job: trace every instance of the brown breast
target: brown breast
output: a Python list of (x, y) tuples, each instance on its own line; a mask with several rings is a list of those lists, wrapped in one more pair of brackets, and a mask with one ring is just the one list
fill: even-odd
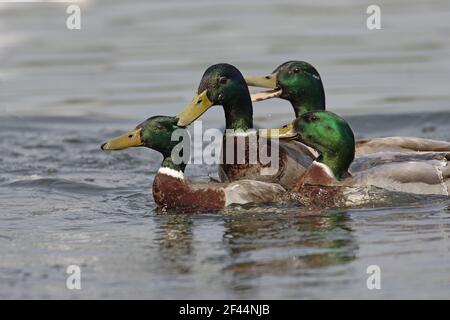
[(159, 173), (157, 173), (154, 180), (153, 187), (153, 192), (154, 200), (158, 207), (162, 209), (178, 209), (183, 211), (216, 210), (224, 208), (225, 204), (225, 194), (221, 188), (211, 188), (206, 185), (200, 188), (192, 188), (186, 178), (182, 179)]

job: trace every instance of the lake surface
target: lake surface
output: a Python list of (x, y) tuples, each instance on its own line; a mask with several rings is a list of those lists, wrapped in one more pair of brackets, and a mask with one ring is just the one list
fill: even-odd
[[(182, 298), (271, 298), (275, 299), (364, 298), (450, 298), (450, 201), (423, 201), (419, 205), (373, 209), (310, 211), (291, 206), (233, 209), (220, 214), (158, 214), (151, 195), (152, 180), (162, 158), (154, 151), (140, 149), (106, 153), (99, 149), (101, 143), (155, 114), (174, 114), (190, 101), (204, 70), (213, 63), (226, 62), (236, 65), (245, 75), (266, 74), (288, 59), (307, 60), (317, 67), (324, 81), (329, 109), (347, 117), (358, 138), (379, 136), (404, 135), (450, 140), (450, 23), (449, 1), (378, 1), (382, 11), (382, 30), (367, 31), (365, 10), (371, 1), (254, 1), (145, 1), (91, 0), (82, 2), (82, 30), (70, 31), (65, 28), (67, 4), (0, 4), (0, 255), (0, 299), (73, 298)], [(255, 124), (260, 127), (279, 125), (294, 117), (288, 102), (271, 100), (254, 105)], [(67, 266), (79, 265), (82, 272), (82, 290), (66, 289)], [(223, 110), (215, 106), (202, 117), (204, 127), (224, 128)], [(216, 175), (216, 167), (190, 165), (186, 173), (191, 177), (204, 180)], [(368, 290), (366, 284), (370, 264), (381, 268), (381, 290)]]

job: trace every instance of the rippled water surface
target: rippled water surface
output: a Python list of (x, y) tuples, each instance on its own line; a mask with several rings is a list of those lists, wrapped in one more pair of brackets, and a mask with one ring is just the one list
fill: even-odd
[[(372, 209), (312, 211), (290, 206), (233, 209), (220, 214), (187, 215), (156, 212), (150, 189), (161, 159), (155, 151), (140, 149), (106, 153), (99, 150), (101, 142), (134, 126), (150, 115), (175, 113), (190, 100), (206, 67), (216, 62), (230, 62), (246, 74), (264, 74), (285, 60), (302, 59), (314, 64), (323, 76), (329, 109), (347, 116), (358, 137), (405, 135), (450, 140), (450, 41), (450, 5), (448, 1), (381, 1), (383, 30), (370, 32), (365, 26), (367, 1), (225, 1), (107, 1), (91, 0), (82, 2), (82, 31), (70, 31), (65, 28), (66, 4), (0, 4), (0, 298), (360, 298), (448, 298), (450, 294), (450, 202), (438, 200), (427, 201), (415, 206)], [(262, 127), (284, 123), (294, 115), (287, 102), (273, 100), (255, 105), (255, 124)], [(66, 290), (66, 268), (74, 263), (82, 269), (82, 291)], [(379, 265), (382, 273), (382, 290), (367, 290), (368, 265)], [(205, 127), (224, 127), (223, 112), (216, 106), (203, 117)], [(216, 168), (191, 165), (187, 171), (188, 176), (205, 180), (216, 175)]]

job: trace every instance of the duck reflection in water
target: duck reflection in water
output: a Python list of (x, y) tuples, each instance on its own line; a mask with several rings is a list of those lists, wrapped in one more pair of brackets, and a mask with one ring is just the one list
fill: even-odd
[[(306, 215), (304, 210), (300, 213), (298, 208), (284, 208), (284, 212), (258, 208), (228, 210), (224, 215), (173, 215), (169, 214), (159, 215), (161, 236), (157, 238), (163, 268), (166, 273), (185, 275), (198, 273), (200, 269), (206, 272), (201, 275), (213, 282), (220, 279), (220, 286), (225, 286), (228, 290), (250, 293), (254, 289), (258, 279), (265, 276), (278, 275), (300, 277), (311, 273), (317, 268), (346, 264), (355, 259), (358, 248), (351, 226), (351, 219), (346, 211), (308, 211)], [(195, 219), (202, 219), (202, 224), (196, 224)], [(204, 219), (212, 221), (206, 223)]]

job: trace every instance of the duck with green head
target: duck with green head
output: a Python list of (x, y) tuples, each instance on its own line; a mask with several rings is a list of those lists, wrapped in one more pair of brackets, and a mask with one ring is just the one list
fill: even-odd
[(375, 156), (371, 159), (363, 161), (356, 173), (350, 176), (349, 169), (355, 157), (355, 141), (352, 129), (344, 119), (333, 113), (326, 111), (313, 111), (305, 113), (293, 121), (289, 134), (296, 137), (304, 143), (318, 151), (319, 156), (297, 182), (292, 191), (299, 193), (303, 202), (313, 201), (335, 203), (339, 203), (351, 200), (344, 193), (349, 191), (351, 187), (359, 187), (372, 186), (398, 192), (420, 194), (449, 195), (450, 187), (450, 167), (448, 163), (450, 159), (450, 153), (443, 152), (413, 153), (386, 153), (385, 157)]
[(103, 143), (101, 147), (102, 150), (120, 150), (132, 147), (146, 147), (159, 152), (163, 155), (161, 166), (155, 176), (152, 189), (155, 202), (160, 209), (175, 209), (185, 211), (219, 210), (233, 204), (264, 203), (278, 201), (285, 192), (284, 188), (277, 184), (248, 180), (243, 180), (230, 183), (216, 183), (194, 184), (190, 183), (184, 174), (186, 163), (176, 160), (172, 156), (172, 150), (180, 143), (172, 138), (173, 131), (181, 128), (177, 126), (178, 118), (166, 116), (155, 116), (148, 119), (129, 132)]
[[(252, 101), (260, 101), (273, 98), (279, 98), (290, 101), (295, 113), (296, 118), (307, 112), (319, 110), (325, 110), (325, 94), (323, 84), (320, 76), (317, 70), (309, 63), (302, 61), (289, 61), (280, 65), (269, 75), (258, 77), (247, 77), (246, 82), (250, 86), (269, 88), (270, 90), (260, 92), (252, 95)], [(356, 154), (360, 155), (372, 153), (389, 151), (393, 152), (438, 151), (450, 151), (450, 143), (443, 141), (434, 140), (410, 137), (387, 137), (385, 138), (378, 138), (358, 140), (356, 143)], [(289, 130), (288, 125), (279, 129), (283, 131)]]
[[(406, 183), (406, 191), (410, 191), (415, 187), (411, 182), (410, 173), (386, 178), (384, 163), (372, 163), (368, 171), (373, 170), (372, 166), (376, 168), (372, 173), (352, 177), (346, 172), (354, 156), (353, 133), (344, 120), (333, 114), (325, 113), (306, 114), (295, 121), (292, 128), (301, 133), (299, 138), (319, 151), (320, 155), (301, 178), (294, 184), (293, 192), (288, 192), (278, 184), (252, 180), (241, 180), (229, 183), (207, 183), (195, 184), (190, 182), (184, 174), (186, 163), (175, 160), (171, 155), (180, 141), (172, 140), (172, 133), (181, 127), (177, 126), (178, 118), (163, 116), (155, 116), (148, 119), (129, 132), (108, 141), (101, 145), (101, 150), (119, 150), (135, 147), (147, 147), (163, 154), (161, 165), (154, 178), (152, 191), (156, 205), (161, 209), (188, 212), (220, 210), (232, 205), (276, 203), (294, 200), (304, 205), (312, 205), (316, 207), (351, 207), (365, 205), (383, 205), (389, 202), (397, 203), (411, 203), (417, 199), (409, 197), (392, 198), (393, 193), (386, 193), (383, 189), (364, 188), (354, 189), (359, 185), (367, 186), (380, 171), (381, 177), (382, 186), (393, 183)], [(425, 171), (415, 182), (419, 188), (424, 186), (419, 182), (433, 183), (432, 170), (440, 170), (443, 178), (441, 188), (450, 188), (448, 181), (450, 174), (443, 166), (443, 162), (450, 157), (437, 153), (434, 158), (416, 158), (414, 163), (410, 164), (407, 169), (415, 169), (420, 163)], [(429, 193), (437, 193), (435, 186), (430, 186)], [(394, 190), (404, 190), (405, 188), (397, 188), (394, 184)], [(398, 180), (408, 177), (409, 181)], [(393, 167), (392, 172), (397, 172)]]
[[(248, 87), (242, 75), (238, 69), (229, 64), (222, 63), (211, 66), (206, 70), (200, 82), (197, 92), (189, 105), (184, 108), (178, 115), (178, 126), (187, 126), (197, 119), (210, 108), (216, 105), (222, 105), (225, 114), (226, 132), (223, 143), (222, 152), (223, 164), (220, 165), (219, 174), (223, 181), (233, 181), (243, 179), (249, 179), (277, 183), (288, 189), (305, 171), (315, 158), (309, 148), (297, 141), (267, 141), (267, 154), (271, 154), (277, 150), (278, 154), (276, 165), (263, 163), (259, 157), (255, 163), (249, 161), (255, 154), (259, 154), (266, 147), (259, 135), (253, 128), (253, 107)], [(241, 140), (244, 139), (244, 157), (238, 161), (236, 152)], [(271, 172), (263, 170), (269, 165), (277, 169)], [(256, 148), (249, 142), (256, 140)], [(229, 153), (233, 155), (228, 157)]]

